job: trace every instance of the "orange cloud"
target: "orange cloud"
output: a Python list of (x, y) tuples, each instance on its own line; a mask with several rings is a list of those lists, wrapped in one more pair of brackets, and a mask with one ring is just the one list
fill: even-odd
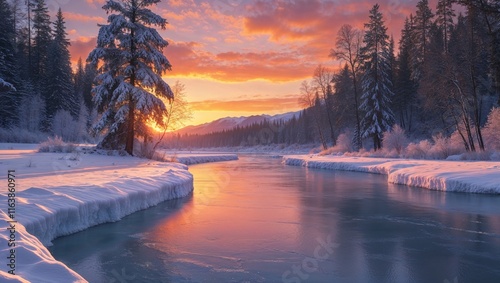
[(107, 20), (102, 17), (96, 16), (90, 16), (82, 14), (69, 12), (65, 12), (64, 15), (64, 17), (68, 20), (79, 21), (84, 22), (88, 22), (105, 23), (106, 21)]
[(203, 37), (204, 40), (210, 42), (217, 42), (218, 40), (217, 38), (209, 36), (207, 36)]
[[(205, 77), (221, 81), (234, 82), (240, 82), (258, 79), (280, 82), (291, 81), (309, 77), (316, 63), (311, 64), (303, 62), (301, 54), (290, 52), (277, 53), (275, 52), (245, 53), (231, 52), (215, 54), (206, 51), (196, 47), (200, 45), (193, 42), (186, 43), (184, 42), (172, 43), (166, 48), (165, 53), (171, 62), (174, 70), (168, 75), (179, 76), (184, 76)], [(302, 65), (298, 69), (297, 65)]]
[(90, 6), (94, 8), (97, 8), (97, 4), (99, 4), (101, 6), (104, 4), (105, 0), (86, 0), (86, 1), (89, 5)]
[(71, 55), (74, 66), (80, 57), (85, 62), (91, 50), (93, 50), (96, 46), (97, 38), (95, 37), (79, 37), (78, 39), (74, 40), (71, 41), (71, 44), (69, 48)]
[[(166, 76), (181, 77), (201, 77), (226, 82), (241, 82), (255, 80), (265, 80), (275, 82), (295, 81), (309, 78), (317, 64), (338, 64), (327, 56), (335, 43), (337, 32), (341, 25), (347, 23), (362, 29), (364, 23), (368, 21), (368, 13), (373, 4), (369, 1), (354, 0), (348, 1), (299, 0), (293, 1), (271, 1), (257, 0), (246, 6), (234, 7), (231, 13), (217, 6), (217, 2), (204, 2), (197, 4), (192, 1), (169, 0), (171, 10), (162, 9), (161, 14), (175, 23), (167, 33), (175, 38), (182, 38), (181, 41), (169, 40), (170, 44), (164, 51), (174, 69)], [(404, 19), (409, 12), (414, 10), (415, 3), (402, 1), (380, 0), (381, 8), (387, 25), (397, 41)], [(90, 40), (80, 38), (72, 42), (71, 52), (75, 61), (80, 57), (85, 59), (91, 49), (95, 47), (95, 37)], [(86, 21), (96, 21), (99, 17), (89, 17), (74, 13), (67, 16), (73, 20)], [(227, 46), (235, 46), (239, 48), (231, 50)], [(191, 35), (193, 41), (185, 41)], [(86, 0), (94, 4), (97, 0)]]
[(298, 97), (294, 96), (279, 98), (257, 99), (248, 100), (226, 101), (208, 100), (204, 101), (190, 102), (190, 106), (193, 110), (198, 111), (234, 111), (236, 108), (240, 111), (251, 112), (255, 112), (264, 111), (262, 112), (274, 111), (278, 109), (286, 109), (290, 110), (301, 109), (300, 105), (298, 103)]

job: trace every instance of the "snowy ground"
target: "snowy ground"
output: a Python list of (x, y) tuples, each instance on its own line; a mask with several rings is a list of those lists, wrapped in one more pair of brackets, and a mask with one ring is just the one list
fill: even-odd
[(289, 165), (335, 170), (356, 171), (383, 174), (388, 176), (388, 182), (398, 184), (420, 187), (435, 190), (457, 192), (481, 193), (500, 194), (500, 162), (456, 161), (443, 161), (413, 160), (378, 158), (329, 156), (303, 155), (297, 155), (295, 156), (285, 156), (283, 159), (284, 164)]
[[(175, 163), (165, 163), (125, 156), (104, 155), (87, 151), (81, 151), (77, 153), (37, 153), (34, 145), (12, 144), (0, 144), (0, 168), (6, 184), (8, 170), (15, 170), (15, 222), (15, 233), (16, 277), (10, 275), (6, 266), (10, 252), (8, 241), (11, 234), (6, 227), (10, 227), (7, 201), (9, 197), (7, 187), (0, 192), (0, 221), (3, 227), (0, 236), (0, 248), (1, 258), (6, 262), (1, 262), (0, 282), (85, 282), (85, 280), (62, 263), (55, 260), (44, 245), (50, 245), (52, 240), (57, 237), (77, 232), (101, 223), (117, 221), (129, 214), (155, 205), (165, 200), (187, 196), (193, 189), (193, 178), (186, 165)], [(203, 156), (203, 160), (197, 158), (196, 153), (181, 157), (188, 161), (209, 162), (237, 156), (215, 155)]]

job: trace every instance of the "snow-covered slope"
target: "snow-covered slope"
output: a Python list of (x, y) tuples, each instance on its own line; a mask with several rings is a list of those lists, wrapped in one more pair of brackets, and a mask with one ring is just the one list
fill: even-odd
[(388, 182), (392, 183), (425, 188), (433, 190), (460, 192), (500, 194), (500, 162), (444, 161), (412, 160), (377, 158), (342, 157), (328, 156), (299, 155), (297, 156), (285, 156), (282, 161), (287, 165), (291, 165), (334, 170), (355, 171), (381, 174), (388, 175)]
[[(9, 170), (14, 170), (16, 194), (15, 199), (16, 204), (14, 218), (16, 222), (16, 277), (11, 276), (2, 269), (0, 273), (0, 282), (87, 282), (62, 263), (55, 260), (43, 245), (50, 245), (52, 240), (57, 237), (77, 232), (101, 223), (117, 221), (129, 214), (155, 205), (163, 201), (188, 195), (193, 189), (193, 177), (184, 164), (159, 162), (131, 157), (78, 153), (37, 153), (32, 149), (11, 144), (6, 146), (0, 145), (0, 170), (5, 173)], [(0, 191), (0, 222), (3, 227), (9, 227), (9, 221), (7, 205), (8, 191)], [(6, 259), (9, 254), (8, 242), (10, 234), (3, 232), (0, 235), (0, 249), (1, 257)], [(219, 158), (229, 158), (225, 155), (212, 154), (203, 158), (205, 162), (215, 161)], [(196, 159), (196, 155), (191, 153), (190, 158)]]
[(286, 121), (292, 119), (295, 115), (297, 119), (300, 111), (296, 112), (291, 112), (272, 116), (268, 115), (257, 115), (246, 117), (228, 117), (219, 119), (212, 122), (206, 123), (201, 125), (193, 126), (189, 126), (179, 130), (174, 133), (182, 134), (198, 134), (200, 135), (232, 129), (238, 126), (243, 127), (262, 122), (266, 120), (273, 122), (281, 120)]

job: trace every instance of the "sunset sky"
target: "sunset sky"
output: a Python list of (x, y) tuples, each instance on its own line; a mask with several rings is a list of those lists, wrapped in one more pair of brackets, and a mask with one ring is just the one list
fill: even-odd
[[(267, 1), (245, 0), (217, 0), (213, 1), (191, 0), (163, 0), (154, 10), (169, 21), (168, 28), (160, 33), (170, 44), (164, 51), (174, 68), (164, 78), (169, 84), (178, 80), (186, 85), (188, 100), (193, 108), (194, 118), (187, 124), (198, 124), (227, 116), (242, 116), (258, 114), (277, 114), (300, 109), (298, 102), (299, 84), (310, 77), (315, 67), (320, 64), (337, 69), (341, 64), (328, 57), (329, 51), (334, 45), (336, 34), (342, 24), (347, 23), (362, 28), (368, 17), (368, 11), (376, 2), (356, 0), (348, 1), (292, 0)], [(60, 6), (64, 14), (71, 43), (70, 51), (75, 62), (81, 57), (85, 60), (90, 50), (95, 47), (98, 23), (105, 24), (108, 17), (102, 7), (104, 0), (46, 0), (52, 16)], [(389, 31), (397, 40), (405, 17), (415, 10), (417, 0), (384, 0), (378, 2), (381, 6)], [(430, 1), (434, 11), (435, 1)]]

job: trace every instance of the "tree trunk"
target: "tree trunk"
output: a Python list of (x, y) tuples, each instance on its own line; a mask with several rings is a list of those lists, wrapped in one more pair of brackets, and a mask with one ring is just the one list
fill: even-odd
[[(134, 142), (135, 134), (135, 102), (133, 97), (131, 93), (129, 93), (129, 102), (128, 100), (129, 107), (127, 131), (125, 150), (131, 155), (133, 155)], [(130, 83), (133, 88), (135, 87), (135, 73), (136, 61), (135, 54), (136, 50), (135, 43), (135, 32), (132, 28), (130, 34), (131, 39), (130, 50), (131, 54), (130, 65), (134, 67), (130, 76)], [(134, 23), (136, 22), (135, 10), (136, 6), (136, 2), (132, 0), (132, 5), (133, 9), (131, 18), (131, 22)]]
[(357, 79), (355, 71), (355, 68), (353, 64), (351, 64), (351, 71), (353, 75), (354, 96), (355, 106), (356, 125), (355, 138), (355, 149), (356, 151), (360, 150), (361, 146), (362, 146), (361, 139), (361, 126), (359, 114), (358, 90), (357, 85)]
[(128, 154), (133, 155), (134, 140), (135, 134), (135, 105), (133, 99), (130, 99), (129, 104), (129, 112), (128, 119), (127, 132), (125, 150)]
[(330, 98), (325, 98), (325, 106), (328, 120), (330, 129), (330, 133), (332, 142), (332, 146), (334, 146), (336, 145), (336, 141), (334, 129), (333, 124), (331, 118), (330, 111), (331, 107), (330, 103), (326, 102), (328, 101), (326, 100)]

